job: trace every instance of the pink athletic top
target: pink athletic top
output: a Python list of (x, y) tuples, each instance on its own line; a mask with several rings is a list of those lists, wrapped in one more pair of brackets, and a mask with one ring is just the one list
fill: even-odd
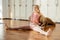
[(39, 18), (40, 16), (36, 13), (32, 13), (30, 21), (35, 24), (39, 24)]

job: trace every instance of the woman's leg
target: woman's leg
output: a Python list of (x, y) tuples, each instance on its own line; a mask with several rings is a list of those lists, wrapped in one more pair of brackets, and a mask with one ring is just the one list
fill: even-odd
[(30, 26), (32, 30), (39, 32), (42, 34), (46, 35), (47, 36), (49, 32), (50, 31), (47, 32), (43, 31), (39, 25), (35, 25), (32, 23), (30, 23)]
[(30, 26), (21, 26), (19, 27), (9, 28), (7, 29), (15, 30), (22, 29), (26, 30), (30, 30), (31, 29)]

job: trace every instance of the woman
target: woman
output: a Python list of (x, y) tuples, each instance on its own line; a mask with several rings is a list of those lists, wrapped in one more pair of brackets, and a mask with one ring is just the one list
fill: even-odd
[(39, 6), (38, 5), (34, 5), (33, 12), (31, 16), (29, 17), (30, 21), (30, 26), (32, 30), (39, 32), (42, 34), (46, 35), (47, 36), (51, 35), (52, 31), (53, 30), (49, 29), (46, 31), (45, 31), (41, 29), (41, 26), (38, 26), (42, 24), (39, 22), (39, 19), (42, 14), (40, 13)]

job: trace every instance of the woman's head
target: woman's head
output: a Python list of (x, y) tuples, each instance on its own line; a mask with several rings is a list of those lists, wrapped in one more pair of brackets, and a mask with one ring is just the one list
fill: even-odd
[(38, 5), (34, 5), (33, 9), (35, 9), (33, 10), (39, 12), (40, 10), (39, 11), (39, 6)]

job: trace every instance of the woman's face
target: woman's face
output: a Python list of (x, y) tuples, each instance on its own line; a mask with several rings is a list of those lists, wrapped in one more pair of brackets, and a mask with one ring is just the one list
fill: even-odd
[(34, 6), (34, 10), (37, 10), (37, 8), (38, 7)]
[(37, 6), (35, 6), (33, 7), (34, 11), (38, 11), (39, 9), (39, 7)]

